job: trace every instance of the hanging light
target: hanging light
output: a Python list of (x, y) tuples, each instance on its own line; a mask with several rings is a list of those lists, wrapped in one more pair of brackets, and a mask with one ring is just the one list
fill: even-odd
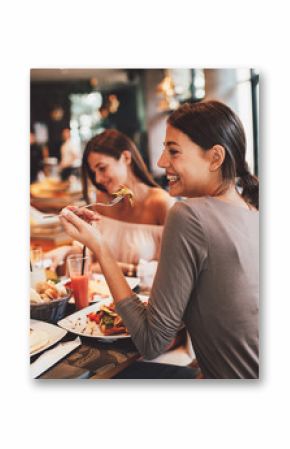
[(160, 98), (158, 106), (159, 111), (164, 111), (173, 110), (179, 107), (179, 102), (176, 96), (175, 85), (173, 80), (169, 72), (166, 71), (164, 77), (160, 83), (158, 84), (156, 89), (158, 94)]

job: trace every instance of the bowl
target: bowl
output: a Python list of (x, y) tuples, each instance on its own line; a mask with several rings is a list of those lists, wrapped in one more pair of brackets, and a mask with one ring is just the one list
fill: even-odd
[(33, 319), (54, 323), (62, 319), (65, 315), (66, 308), (69, 300), (72, 294), (72, 290), (67, 289), (67, 295), (61, 298), (50, 301), (45, 303), (35, 304), (30, 304), (30, 318)]

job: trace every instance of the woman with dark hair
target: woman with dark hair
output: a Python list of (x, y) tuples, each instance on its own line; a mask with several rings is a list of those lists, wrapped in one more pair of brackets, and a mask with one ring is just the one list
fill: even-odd
[[(130, 165), (131, 173), (128, 174), (134, 177), (140, 182), (149, 187), (159, 187), (148, 170), (134, 142), (124, 134), (119, 131), (114, 129), (109, 129), (95, 136), (87, 144), (83, 156), (82, 162), (83, 188), (85, 199), (89, 202), (88, 189), (88, 178), (99, 191), (104, 192), (109, 196), (113, 188), (115, 192), (119, 187), (118, 183), (119, 177), (113, 186), (106, 182), (106, 184), (102, 183), (103, 178), (100, 176), (106, 171), (100, 162), (101, 156), (104, 155), (118, 161), (124, 157), (126, 165)], [(98, 165), (102, 166), (101, 174), (96, 173), (94, 165), (96, 158)], [(125, 173), (126, 178), (121, 180), (121, 184), (127, 182), (127, 173)], [(95, 158), (94, 155), (101, 155)]]
[[(132, 192), (134, 196), (134, 208), (127, 199), (112, 207), (99, 206), (94, 209), (99, 215), (99, 228), (123, 270), (125, 274), (134, 275), (141, 259), (146, 266), (146, 262), (158, 260), (163, 227), (167, 213), (173, 202), (168, 193), (159, 187), (149, 172), (134, 142), (124, 134), (114, 129), (108, 129), (92, 138), (87, 144), (83, 154), (82, 163), (82, 177), (84, 197), (89, 204), (93, 201), (89, 196), (89, 186), (94, 185), (96, 194), (96, 201), (108, 202), (113, 198), (112, 194), (118, 190), (121, 184), (127, 186)], [(62, 259), (73, 252), (79, 251), (76, 247), (67, 246), (50, 252), (46, 255), (53, 258), (53, 268)], [(150, 264), (150, 270), (154, 271), (157, 262)]]
[[(136, 346), (142, 355), (151, 359), (162, 353), (176, 334), (183, 321), (190, 335), (198, 363), (205, 378), (259, 378), (258, 302), (259, 288), (259, 246), (258, 179), (251, 175), (245, 160), (246, 141), (242, 124), (234, 112), (227, 106), (217, 101), (207, 101), (202, 103), (184, 104), (168, 118), (164, 148), (158, 164), (166, 170), (170, 195), (187, 197), (186, 201), (177, 202), (169, 212), (162, 240), (161, 255), (147, 308), (142, 304), (131, 290), (114, 260), (113, 256), (98, 230), (67, 209), (63, 211), (61, 220), (67, 232), (73, 237), (89, 247), (96, 255), (112, 292), (117, 310), (129, 331)], [(153, 364), (143, 371), (144, 362), (137, 362), (122, 373), (118, 377), (136, 378), (195, 377), (185, 368), (170, 366), (166, 368)], [(95, 220), (93, 212), (85, 212), (83, 217)]]

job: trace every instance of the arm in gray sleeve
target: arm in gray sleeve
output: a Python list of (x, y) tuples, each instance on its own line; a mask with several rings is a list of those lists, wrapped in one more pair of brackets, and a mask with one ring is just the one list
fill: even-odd
[(147, 308), (135, 297), (127, 298), (117, 304), (116, 309), (121, 316), (132, 337), (133, 341), (142, 355), (149, 359), (153, 358), (161, 354), (172, 341), (180, 327), (186, 307), (201, 270), (205, 268), (207, 252), (207, 243), (204, 233), (197, 216), (187, 204), (181, 202), (174, 205), (169, 213), (163, 235), (161, 251), (161, 255), (150, 298)]

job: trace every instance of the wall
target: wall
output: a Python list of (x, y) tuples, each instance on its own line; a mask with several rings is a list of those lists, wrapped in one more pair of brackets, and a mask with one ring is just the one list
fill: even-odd
[(253, 135), (252, 99), (250, 77), (250, 69), (205, 69), (205, 82), (206, 100), (213, 99), (223, 101), (237, 113), (243, 124), (246, 132), (247, 144), (246, 158), (252, 173), (254, 170)]

